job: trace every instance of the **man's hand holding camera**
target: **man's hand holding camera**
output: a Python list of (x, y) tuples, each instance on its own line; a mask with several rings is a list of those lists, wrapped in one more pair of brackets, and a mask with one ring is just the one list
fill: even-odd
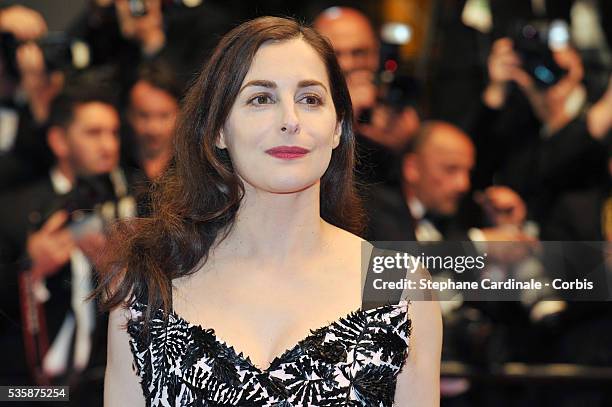
[(38, 123), (43, 123), (48, 119), (50, 102), (63, 87), (63, 74), (59, 72), (47, 72), (42, 51), (35, 42), (45, 36), (48, 30), (46, 23), (41, 14), (34, 10), (19, 5), (15, 5), (0, 11), (0, 31), (12, 34), (19, 43), (15, 56), (20, 76), (20, 85), (26, 96), (33, 116)]
[(136, 41), (140, 44), (142, 50), (145, 54), (152, 55), (158, 52), (165, 45), (166, 39), (165, 33), (163, 29), (163, 18), (161, 6), (161, 0), (143, 0), (143, 3), (146, 8), (146, 14), (136, 17), (131, 9), (128, 0), (115, 0), (115, 6), (118, 20), (121, 32), (125, 39)]
[(102, 233), (93, 231), (76, 237), (66, 224), (68, 220), (68, 212), (61, 210), (53, 214), (43, 225), (40, 229), (29, 236), (26, 246), (28, 254), (32, 263), (31, 270), (34, 281), (38, 281), (56, 273), (69, 261), (73, 250), (80, 248), (87, 257), (95, 263), (104, 247), (106, 240)]
[(35, 120), (39, 123), (44, 123), (47, 119), (49, 115), (50, 107), (52, 101), (63, 88), (64, 80), (64, 74), (59, 71), (48, 72), (46, 68), (43, 53), (39, 46), (33, 42), (28, 42), (19, 46), (16, 52), (17, 65), (20, 72), (21, 82), (21, 87), (27, 96), (31, 112)]
[[(584, 75), (584, 68), (580, 57), (576, 50), (568, 46), (553, 50), (553, 59), (559, 67), (567, 71), (554, 85), (544, 89), (538, 87), (534, 79), (523, 69), (520, 57), (511, 39), (507, 38), (501, 38), (494, 43), (488, 59), (489, 82), (482, 95), (485, 105), (493, 109), (501, 109), (506, 102), (508, 91), (508, 84), (512, 81), (516, 83), (528, 99), (535, 114), (546, 127), (549, 133), (555, 133), (567, 125), (580, 111), (580, 106), (576, 107), (573, 99), (586, 99), (582, 97), (576, 98), (576, 94), (584, 94), (584, 88), (581, 82)], [(612, 126), (609, 112), (612, 107), (612, 79), (603, 97), (587, 111), (587, 121), (589, 132), (594, 138), (601, 138), (606, 135)]]
[(60, 211), (53, 214), (43, 225), (40, 230), (30, 235), (27, 241), (27, 251), (32, 263), (32, 275), (35, 280), (39, 280), (55, 273), (69, 261), (71, 253), (77, 246), (69, 230), (64, 227), (69, 215), (64, 211)]
[(476, 194), (475, 198), (478, 204), (480, 204), (491, 223), (497, 226), (514, 226), (518, 227), (522, 226), (526, 218), (527, 210), (524, 202), (520, 196), (515, 191), (508, 187), (504, 186), (490, 186), (483, 192)]
[(559, 79), (557, 83), (545, 89), (539, 88), (533, 78), (523, 69), (521, 59), (510, 38), (502, 38), (494, 42), (488, 61), (489, 83), (483, 95), (483, 99), (486, 105), (494, 109), (500, 109), (506, 102), (509, 81), (514, 81), (523, 92), (529, 101), (537, 117), (552, 131), (558, 130), (567, 124), (571, 119), (566, 110), (566, 102), (574, 90), (579, 87), (584, 73), (581, 60), (576, 51), (569, 47), (560, 48), (553, 52), (553, 58), (560, 67), (567, 70), (567, 74)]
[(480, 229), (485, 240), (494, 243), (488, 247), (488, 252), (494, 259), (504, 263), (512, 263), (524, 259), (531, 253), (537, 242), (535, 238), (523, 232), (522, 228), (526, 219), (527, 212), (525, 204), (521, 197), (513, 190), (504, 186), (491, 186), (483, 192), (475, 194), (475, 200), (482, 208), (493, 227)]
[(493, 109), (499, 109), (503, 107), (506, 101), (509, 82), (514, 81), (522, 88), (527, 88), (533, 85), (533, 82), (527, 73), (522, 70), (520, 58), (514, 49), (512, 41), (508, 38), (502, 38), (494, 42), (487, 63), (489, 78), (489, 82), (483, 94), (483, 99), (486, 105)]
[[(418, 127), (419, 121), (417, 112), (412, 108), (408, 107), (399, 112), (394, 108), (377, 103), (378, 95), (378, 90), (374, 83), (374, 74), (366, 70), (356, 70), (347, 74), (346, 78), (356, 120), (356, 130), (364, 136), (392, 150), (398, 150), (405, 146)], [(369, 120), (365, 122), (358, 120), (366, 111), (369, 115)]]
[(376, 104), (377, 96), (377, 89), (374, 83), (374, 73), (364, 69), (359, 70), (354, 70), (346, 74), (346, 80), (351, 99), (354, 114), (356, 118), (363, 114), (367, 110), (372, 108)]

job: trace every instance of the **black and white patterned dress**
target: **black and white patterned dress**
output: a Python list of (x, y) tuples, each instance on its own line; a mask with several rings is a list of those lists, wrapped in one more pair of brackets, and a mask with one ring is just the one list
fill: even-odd
[(274, 359), (270, 366), (262, 371), (241, 353), (237, 354), (231, 346), (215, 336), (214, 330), (190, 324), (173, 312), (164, 320), (161, 310), (152, 318), (149, 336), (144, 335), (142, 316), (146, 306), (135, 301), (130, 308), (132, 318), (128, 325), (131, 349), (134, 356), (134, 367), (140, 378), (147, 406), (241, 406), (245, 407), (336, 406), (357, 406), (380, 407), (393, 405), (397, 377), (407, 356), (411, 327), (408, 311), (409, 302), (403, 300), (398, 303), (385, 305), (367, 310), (357, 310), (321, 328), (315, 330), (293, 347)]

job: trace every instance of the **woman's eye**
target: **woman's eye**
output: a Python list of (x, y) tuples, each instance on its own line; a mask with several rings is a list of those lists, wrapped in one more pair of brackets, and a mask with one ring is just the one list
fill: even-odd
[(320, 97), (315, 95), (307, 95), (303, 97), (302, 96), (301, 102), (308, 105), (320, 105), (321, 103), (322, 102)]
[(263, 105), (273, 103), (273, 101), (271, 97), (267, 95), (258, 95), (249, 100), (249, 103), (255, 105)]

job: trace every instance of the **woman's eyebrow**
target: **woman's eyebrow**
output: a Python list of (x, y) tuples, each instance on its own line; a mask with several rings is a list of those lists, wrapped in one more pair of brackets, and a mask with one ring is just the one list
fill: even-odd
[[(267, 80), (253, 80), (248, 82), (240, 89), (239, 94), (246, 88), (251, 86), (256, 87), (261, 87), (273, 89), (277, 88), (277, 84), (275, 82)], [(298, 83), (298, 88), (302, 88), (306, 87), (317, 86), (322, 87), (328, 93), (327, 87), (321, 82), (316, 80), (308, 79), (310, 80), (303, 80)]]
[(298, 83), (298, 87), (301, 88), (305, 87), (318, 86), (322, 87), (326, 92), (328, 92), (327, 88), (322, 82), (315, 80), (303, 80)]
[(277, 87), (276, 83), (271, 81), (265, 80), (253, 80), (248, 82), (243, 86), (242, 87), (239, 92), (240, 93), (246, 88), (250, 86), (262, 87), (269, 88), (273, 89)]

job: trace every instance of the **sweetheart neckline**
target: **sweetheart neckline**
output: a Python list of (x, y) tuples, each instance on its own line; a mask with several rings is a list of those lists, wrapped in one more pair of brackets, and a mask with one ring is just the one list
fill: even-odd
[(170, 313), (177, 322), (181, 322), (185, 324), (190, 328), (209, 333), (213, 338), (216, 343), (233, 352), (236, 357), (244, 361), (255, 370), (260, 373), (269, 373), (269, 370), (275, 365), (278, 360), (282, 360), (286, 355), (292, 352), (304, 342), (312, 337), (316, 333), (322, 330), (327, 329), (343, 321), (346, 321), (355, 315), (361, 313), (366, 313), (386, 307), (396, 308), (405, 306), (406, 318), (409, 319), (408, 312), (408, 308), (410, 304), (410, 300), (402, 300), (396, 304), (386, 304), (365, 310), (361, 307), (355, 310), (350, 311), (344, 315), (316, 329), (309, 329), (309, 331), (303, 338), (299, 339), (295, 345), (282, 351), (279, 355), (275, 355), (270, 362), (267, 363), (267, 367), (263, 369), (252, 361), (249, 355), (242, 351), (238, 351), (233, 345), (223, 339), (218, 337), (214, 328), (205, 328), (201, 325), (192, 323), (183, 318), (173, 309)]

